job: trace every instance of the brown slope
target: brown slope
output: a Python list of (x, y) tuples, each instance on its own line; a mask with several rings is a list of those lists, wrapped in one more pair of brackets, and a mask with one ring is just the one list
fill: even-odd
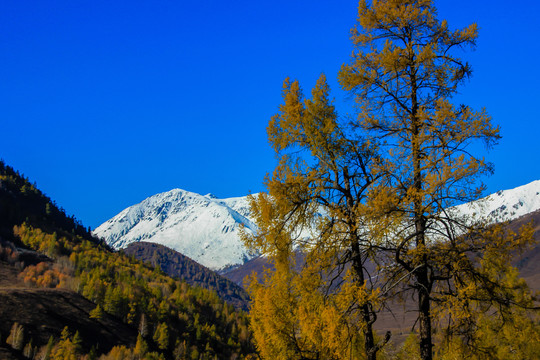
[(221, 273), (222, 276), (239, 285), (244, 287), (248, 284), (245, 283), (246, 277), (254, 273), (260, 278), (262, 278), (263, 271), (268, 268), (272, 269), (273, 267), (266, 258), (260, 256), (246, 262), (244, 264)]
[[(41, 346), (46, 345), (51, 335), (58, 340), (63, 329), (67, 325), (72, 334), (78, 331), (82, 339), (83, 349), (88, 352), (93, 345), (100, 352), (108, 352), (114, 345), (133, 345), (136, 341), (137, 334), (136, 330), (124, 324), (118, 319), (106, 314), (99, 320), (90, 318), (89, 314), (96, 306), (95, 304), (72, 291), (60, 289), (36, 288), (25, 287), (17, 277), (17, 269), (13, 266), (4, 261), (0, 261), (0, 274), (5, 276), (2, 280), (0, 290), (0, 333), (3, 340), (1, 346), (7, 346), (4, 342), (8, 336), (13, 323), (17, 322), (24, 327), (26, 343), (31, 339), (34, 345)], [(4, 353), (10, 350), (4, 349)]]
[(535, 245), (530, 249), (517, 256), (513, 263), (519, 270), (521, 275), (527, 282), (530, 287), (535, 291), (540, 291), (540, 210), (526, 215), (510, 223), (509, 228), (516, 232), (525, 224), (531, 224), (534, 230), (533, 239)]

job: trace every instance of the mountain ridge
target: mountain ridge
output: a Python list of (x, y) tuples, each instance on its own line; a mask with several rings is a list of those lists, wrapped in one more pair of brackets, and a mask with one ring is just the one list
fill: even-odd
[[(96, 236), (104, 238), (109, 245), (117, 249), (123, 248), (133, 242), (142, 241), (152, 242), (164, 245), (185, 255), (199, 263), (213, 270), (224, 273), (253, 259), (258, 255), (247, 252), (240, 238), (239, 231), (242, 226), (249, 235), (258, 230), (251, 216), (247, 196), (220, 199), (211, 194), (203, 195), (179, 189), (174, 189), (150, 197), (137, 204), (127, 208), (94, 230)], [(501, 190), (471, 203), (462, 204), (452, 207), (459, 215), (469, 216), (473, 219), (483, 219), (491, 223), (512, 220), (540, 209), (540, 179), (513, 189)]]

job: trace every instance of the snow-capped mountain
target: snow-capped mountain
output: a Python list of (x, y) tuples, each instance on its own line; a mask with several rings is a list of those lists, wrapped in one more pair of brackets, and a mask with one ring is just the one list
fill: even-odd
[(132, 242), (145, 241), (162, 244), (177, 251), (214, 270), (218, 270), (231, 266), (242, 264), (253, 257), (245, 248), (239, 236), (240, 225), (244, 225), (246, 232), (251, 233), (257, 228), (249, 217), (249, 205), (246, 197), (219, 199), (211, 194), (203, 195), (178, 189), (173, 190), (152, 196), (139, 203), (128, 208), (95, 229), (94, 234), (105, 239), (110, 246), (119, 249), (125, 247)]
[(540, 180), (536, 180), (528, 184), (508, 190), (502, 190), (474, 202), (460, 205), (455, 207), (459, 214), (469, 216), (475, 219), (484, 219), (490, 223), (494, 223), (513, 220), (532, 212), (540, 209)]
[[(218, 199), (210, 194), (204, 196), (179, 189), (152, 196), (141, 202), (126, 209), (97, 228), (94, 234), (105, 239), (107, 243), (115, 248), (123, 248), (132, 242), (143, 241), (158, 243), (171, 248), (214, 270), (218, 270), (242, 264), (254, 257), (254, 254), (249, 254), (239, 237), (239, 228), (242, 223), (248, 233), (252, 233), (257, 229), (251, 217), (247, 197)], [(491, 223), (512, 220), (540, 209), (540, 179), (517, 188), (498, 192), (472, 203), (460, 205), (454, 208), (459, 214), (479, 218), (485, 218)]]

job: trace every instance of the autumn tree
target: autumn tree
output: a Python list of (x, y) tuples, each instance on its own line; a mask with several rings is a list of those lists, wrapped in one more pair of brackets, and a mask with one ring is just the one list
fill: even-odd
[(139, 332), (137, 339), (137, 341), (135, 347), (133, 351), (135, 355), (136, 355), (138, 359), (142, 359), (147, 352), (148, 350), (148, 346), (146, 342), (144, 340), (141, 334)]
[(23, 356), (29, 359), (33, 359), (35, 354), (37, 350), (36, 349), (33, 345), (33, 341), (31, 339), (30, 342), (25, 345), (23, 349)]
[(94, 309), (89, 312), (89, 318), (100, 320), (103, 318), (104, 314), (104, 312), (100, 305), (98, 304)]
[(42, 360), (49, 360), (51, 356), (51, 354), (53, 350), (54, 344), (54, 340), (53, 336), (50, 336), (48, 342), (45, 346), (42, 346), (38, 352), (35, 357), (35, 359)]
[(375, 161), (374, 148), (362, 138), (346, 120), (339, 118), (333, 105), (325, 76), (321, 75), (309, 98), (305, 98), (297, 81), (285, 80), (283, 91), (284, 102), (268, 126), (269, 139), (279, 158), (279, 163), (272, 175), (265, 182), (267, 192), (251, 197), (251, 205), (259, 230), (255, 236), (245, 236), (247, 245), (267, 256), (275, 268), (267, 272), (262, 282), (252, 279), (250, 290), (253, 301), (250, 313), (255, 340), (262, 356), (268, 358), (336, 359), (357, 357), (364, 353), (368, 359), (376, 359), (377, 353), (389, 338), (377, 340), (373, 328), (384, 297), (378, 290), (379, 284), (374, 282), (374, 245), (362, 221), (366, 206), (365, 200), (370, 186), (377, 180), (370, 173), (371, 162)]
[[(457, 56), (460, 49), (476, 46), (477, 24), (455, 31), (449, 29), (446, 21), (439, 21), (432, 0), (362, 0), (359, 5), (358, 26), (351, 31), (355, 49), (350, 64), (342, 66), (339, 80), (345, 89), (354, 92), (359, 111), (357, 123), (379, 147), (382, 159), (372, 171), (384, 178), (370, 199), (372, 223), (386, 226), (373, 233), (381, 235), (379, 251), (392, 253), (386, 269), (394, 268), (393, 276), (407, 281), (404, 287), (413, 291), (417, 303), (421, 359), (433, 358), (433, 317), (436, 305), (442, 305), (449, 309), (443, 318), (456, 319), (461, 332), (468, 326), (474, 331), (474, 326), (465, 320), (476, 310), (488, 311), (489, 306), (480, 304), (516, 304), (526, 289), (517, 292), (505, 283), (504, 275), (509, 269), (497, 263), (527, 242), (528, 232), (516, 237), (498, 228), (489, 229), (484, 222), (463, 216), (451, 206), (477, 199), (483, 188), (478, 178), (492, 172), (492, 166), (474, 152), (474, 144), (481, 141), (489, 148), (499, 140), (499, 130), (491, 124), (491, 119), (485, 110), (475, 111), (466, 105), (456, 105), (451, 102), (459, 87), (471, 74), (471, 66)], [(396, 225), (387, 228), (388, 222)], [(457, 309), (467, 309), (463, 314)]]
[(70, 360), (74, 360), (78, 358), (80, 354), (81, 350), (81, 339), (78, 330), (72, 337), (67, 326), (63, 330), (61, 334), (60, 340), (56, 346), (53, 356), (54, 359)]
[(147, 321), (147, 317), (144, 313), (142, 314), (141, 315), (138, 330), (139, 334), (144, 338), (148, 336), (149, 329), (148, 319)]
[(164, 323), (159, 323), (156, 328), (153, 338), (156, 343), (161, 350), (165, 350), (168, 348), (169, 344), (169, 333), (167, 325)]

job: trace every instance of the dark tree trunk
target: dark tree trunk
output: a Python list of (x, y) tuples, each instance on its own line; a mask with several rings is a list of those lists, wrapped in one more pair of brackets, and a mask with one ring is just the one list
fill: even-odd
[(418, 271), (418, 283), (419, 287), (418, 291), (418, 295), (420, 334), (420, 354), (422, 360), (432, 360), (433, 357), (432, 352), (432, 337), (431, 320), (430, 297), (430, 286), (427, 274), (427, 268), (423, 268)]

